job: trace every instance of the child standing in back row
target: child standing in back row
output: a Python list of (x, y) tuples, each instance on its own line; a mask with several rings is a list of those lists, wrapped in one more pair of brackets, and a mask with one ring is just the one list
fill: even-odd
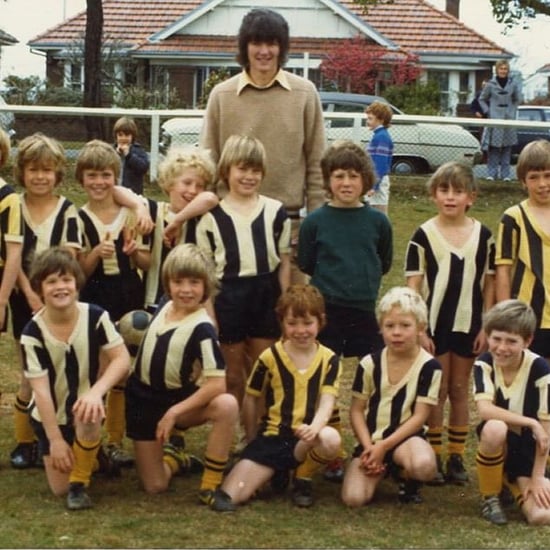
[(212, 257), (221, 289), (214, 302), (214, 309), (219, 331), (220, 345), (226, 362), (228, 391), (241, 403), (243, 398), (246, 380), (254, 362), (262, 351), (271, 345), (281, 334), (274, 308), (279, 295), (290, 285), (290, 221), (281, 202), (262, 195), (259, 191), (266, 167), (266, 152), (259, 139), (236, 135), (229, 137), (224, 146), (218, 166), (219, 178), (228, 187), (228, 192), (218, 206), (203, 216), (197, 228), (197, 244)]
[[(463, 460), (469, 424), (468, 394), (471, 370), (475, 356), (485, 349), (486, 342), (482, 326), (482, 313), (491, 307), (494, 302), (494, 242), (490, 229), (466, 214), (476, 198), (478, 188), (471, 167), (451, 161), (441, 166), (428, 181), (428, 189), (439, 213), (419, 227), (412, 236), (406, 252), (405, 271), (408, 286), (418, 291), (426, 300), (429, 311), (429, 324), (422, 345), (441, 362), (443, 372), (439, 403), (433, 408), (428, 421), (428, 439), (437, 455), (438, 474), (430, 484), (441, 485), (445, 483), (466, 484), (469, 478)], [(450, 402), (446, 472), (443, 471), (442, 459), (444, 406), (448, 397)]]

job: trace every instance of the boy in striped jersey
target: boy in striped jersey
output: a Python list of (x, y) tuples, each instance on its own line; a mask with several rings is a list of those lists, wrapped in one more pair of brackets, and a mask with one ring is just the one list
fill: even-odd
[(212, 257), (217, 277), (220, 283), (220, 291), (214, 302), (214, 310), (219, 332), (221, 347), (227, 370), (227, 389), (242, 403), (246, 379), (254, 362), (262, 351), (270, 346), (280, 336), (280, 329), (274, 309), (279, 296), (290, 283), (290, 222), (282, 202), (260, 194), (259, 190), (266, 171), (266, 155), (264, 147), (258, 139), (246, 136), (234, 135), (228, 138), (224, 146), (218, 166), (219, 178), (228, 187), (228, 192), (219, 205), (203, 216), (197, 227), (197, 244)]
[(546, 360), (528, 349), (538, 324), (532, 307), (519, 300), (509, 299), (498, 303), (485, 315), (484, 324), (489, 350), (477, 358), (474, 368), (474, 397), (481, 422), (478, 427), (479, 444), (476, 459), (479, 487), (482, 498), (482, 517), (495, 524), (500, 525), (508, 523), (499, 498), (504, 483), (511, 492), (529, 524), (544, 525), (550, 524), (550, 480), (545, 477), (545, 468), (548, 455), (550, 438), (550, 368)]
[(234, 397), (226, 392), (225, 367), (212, 321), (204, 306), (214, 292), (216, 285), (215, 275), (206, 255), (195, 244), (180, 244), (168, 254), (162, 269), (163, 285), (170, 300), (158, 309), (145, 334), (126, 388), (127, 401), (126, 412), (128, 436), (133, 439), (138, 474), (145, 490), (149, 493), (158, 493), (167, 490), (172, 477), (190, 472), (196, 465), (184, 451), (170, 444), (169, 439), (175, 427), (185, 429), (210, 422), (212, 425), (206, 447), (203, 473), (199, 495), (200, 502), (217, 511), (228, 512), (235, 510), (228, 496), (219, 489), (227, 463), (235, 424), (238, 417), (238, 405)]
[(300, 507), (313, 506), (312, 478), (315, 473), (333, 459), (340, 449), (341, 439), (337, 429), (327, 425), (337, 398), (341, 368), (338, 356), (317, 341), (318, 333), (325, 323), (324, 298), (315, 287), (308, 285), (292, 285), (278, 300), (276, 311), (282, 330), (282, 339), (260, 354), (247, 383), (245, 402), (245, 427), (248, 444), (241, 453), (241, 458), (228, 475), (222, 487), (234, 504), (245, 503), (278, 472), (295, 469), (292, 497), (294, 504)]
[(24, 327), (21, 339), (25, 376), (29, 379), (33, 394), (34, 407), (31, 414), (34, 430), (37, 435), (49, 486), (56, 496), (67, 494), (67, 506), (71, 511), (92, 507), (87, 490), (100, 446), (100, 435), (104, 412), (103, 398), (110, 388), (127, 376), (130, 364), (130, 357), (121, 337), (105, 310), (95, 305), (78, 302), (78, 293), (84, 282), (84, 276), (78, 262), (68, 249), (53, 247), (39, 254), (33, 262), (29, 278), (31, 286), (45, 306)]
[(427, 308), (421, 296), (412, 289), (405, 287), (394, 287), (383, 296), (377, 307), (377, 318), (385, 345), (383, 349), (364, 357), (358, 365), (352, 387), (352, 400), (350, 410), (351, 424), (358, 442), (345, 475), (342, 488), (342, 499), (347, 506), (358, 507), (370, 502), (380, 481), (389, 473), (400, 479), (399, 500), (404, 503), (420, 503), (419, 484), (433, 479), (437, 471), (435, 454), (424, 436), (425, 424), (431, 411), (437, 403), (441, 377), (441, 368), (437, 360), (421, 347), (420, 339), (427, 326)]
[[(469, 426), (469, 411), (468, 396), (471, 371), (475, 356), (486, 349), (485, 337), (482, 327), (482, 314), (494, 304), (494, 240), (490, 230), (467, 213), (477, 196), (478, 186), (471, 167), (455, 162), (443, 164), (428, 181), (429, 192), (438, 212), (415, 231), (408, 245), (405, 262), (405, 273), (408, 286), (418, 291), (425, 298), (429, 312), (427, 333), (422, 342), (426, 350), (437, 358), (443, 368), (439, 403), (430, 413), (428, 439), (437, 455), (438, 473), (430, 485), (442, 485), (446, 482), (462, 485), (468, 482), (469, 478), (463, 459)], [(448, 398), (450, 403), (449, 413), (446, 469), (444, 472), (442, 459), (444, 422), (444, 409)]]

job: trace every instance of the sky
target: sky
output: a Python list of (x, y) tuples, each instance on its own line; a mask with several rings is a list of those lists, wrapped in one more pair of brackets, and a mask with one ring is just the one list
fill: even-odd
[[(0, 88), (4, 77), (10, 74), (16, 74), (21, 77), (35, 75), (45, 78), (45, 66), (43, 58), (39, 55), (31, 53), (26, 42), (62, 21), (64, 16), (69, 17), (86, 8), (86, 0), (0, 0), (0, 28), (19, 39), (19, 44), (3, 48), (0, 69)], [(461, 0), (460, 20), (467, 25), (503, 47), (518, 55), (519, 59), (513, 62), (513, 68), (519, 70), (525, 78), (550, 61), (550, 34), (549, 30), (550, 18), (542, 16), (530, 24), (530, 28), (525, 30), (518, 26), (506, 34), (502, 34), (504, 27), (495, 22), (491, 12), (489, 0)], [(445, 0), (427, 0), (440, 9), (444, 9)]]

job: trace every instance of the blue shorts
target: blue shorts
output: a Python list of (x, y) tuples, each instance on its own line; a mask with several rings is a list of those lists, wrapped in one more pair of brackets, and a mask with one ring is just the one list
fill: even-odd
[(319, 334), (318, 338), (321, 343), (339, 356), (350, 357), (363, 357), (380, 349), (384, 346), (374, 311), (367, 311), (355, 308), (332, 304), (326, 302), (326, 312), (327, 324)]
[(299, 464), (294, 455), (294, 450), (300, 438), (293, 436), (286, 436), (273, 435), (271, 436), (259, 435), (250, 442), (243, 450), (240, 455), (241, 459), (247, 459), (275, 470), (291, 470), (296, 468)]
[(277, 272), (263, 276), (249, 277), (222, 281), (220, 293), (215, 297), (214, 307), (219, 329), (219, 341), (225, 344), (238, 343), (250, 338), (260, 338), (277, 339), (280, 335), (280, 326), (275, 311), (276, 303), (280, 295), (280, 287)]
[(194, 393), (199, 387), (180, 388), (171, 390), (156, 390), (140, 381), (133, 374), (128, 380), (125, 388), (126, 402), (126, 429), (127, 435), (130, 439), (142, 441), (155, 441), (157, 424), (170, 407), (182, 401)]

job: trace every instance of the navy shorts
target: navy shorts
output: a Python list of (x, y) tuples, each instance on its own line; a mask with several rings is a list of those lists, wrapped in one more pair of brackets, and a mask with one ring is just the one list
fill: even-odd
[(433, 339), (435, 346), (435, 355), (438, 356), (450, 352), (462, 357), (469, 358), (473, 358), (477, 356), (473, 351), (474, 342), (478, 333), (448, 332), (443, 330), (437, 332)]
[[(31, 417), (31, 424), (38, 441), (38, 447), (39, 453), (45, 456), (49, 456), (50, 452), (50, 443), (42, 423)], [(58, 425), (64, 440), (70, 445), (74, 444), (75, 436), (75, 430), (73, 425)]]
[(530, 350), (544, 358), (550, 358), (550, 329), (540, 329), (540, 328), (535, 331), (534, 338), (529, 348)]
[(249, 277), (222, 281), (220, 293), (215, 297), (214, 307), (219, 329), (219, 341), (225, 344), (238, 343), (250, 338), (260, 338), (277, 339), (280, 335), (280, 326), (275, 311), (275, 307), (280, 294), (280, 287), (277, 272), (265, 276)]
[(336, 305), (326, 302), (326, 312), (327, 324), (319, 334), (318, 338), (321, 343), (339, 356), (350, 357), (363, 357), (380, 349), (384, 346), (374, 311), (367, 311), (345, 306)]
[(294, 455), (294, 450), (300, 439), (294, 436), (286, 436), (273, 435), (271, 436), (259, 435), (250, 442), (243, 450), (240, 455), (241, 459), (247, 459), (275, 470), (291, 470), (296, 468), (299, 464)]
[(156, 431), (158, 422), (170, 407), (182, 401), (194, 393), (199, 387), (172, 389), (174, 390), (156, 390), (138, 380), (134, 375), (128, 379), (125, 390), (126, 400), (126, 428), (127, 436), (131, 439), (141, 441), (152, 441), (156, 439)]
[[(520, 435), (509, 430), (507, 432), (505, 457), (504, 464), (504, 471), (509, 482), (515, 482), (518, 477), (531, 477), (536, 451), (536, 442), (530, 429), (522, 428)], [(485, 422), (482, 422), (477, 425), (476, 431), (479, 438)]]
[(22, 332), (27, 323), (31, 320), (33, 314), (31, 309), (23, 292), (16, 289), (10, 294), (9, 303), (12, 314), (12, 327), (13, 335), (16, 340), (20, 340)]

